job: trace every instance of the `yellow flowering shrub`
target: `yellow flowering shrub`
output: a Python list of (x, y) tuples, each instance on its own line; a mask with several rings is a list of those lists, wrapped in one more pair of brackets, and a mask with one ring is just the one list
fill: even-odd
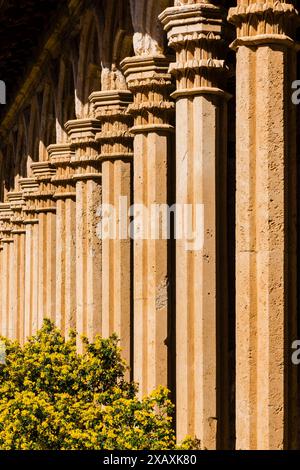
[[(46, 320), (41, 330), (22, 347), (17, 343), (6, 340), (6, 364), (0, 364), (0, 450), (127, 450), (165, 450), (177, 448), (172, 423), (173, 406), (168, 397), (168, 391), (162, 387), (141, 401), (137, 396), (137, 386), (126, 381), (124, 375), (127, 367), (122, 360), (117, 338), (103, 339), (99, 337), (91, 344), (85, 341), (86, 346), (84, 354), (77, 354), (75, 333), (66, 341), (50, 321)], [(193, 447), (194, 443), (188, 439), (182, 444), (185, 449)]]

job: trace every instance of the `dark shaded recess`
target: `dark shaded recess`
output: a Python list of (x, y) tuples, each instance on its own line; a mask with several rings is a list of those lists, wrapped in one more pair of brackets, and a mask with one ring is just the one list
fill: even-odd
[[(6, 83), (7, 93), (7, 102), (8, 106), (12, 102), (26, 75), (42, 50), (46, 38), (56, 20), (57, 16), (67, 5), (67, 0), (0, 0), (0, 79)], [(7, 106), (0, 106), (0, 116), (7, 111)]]

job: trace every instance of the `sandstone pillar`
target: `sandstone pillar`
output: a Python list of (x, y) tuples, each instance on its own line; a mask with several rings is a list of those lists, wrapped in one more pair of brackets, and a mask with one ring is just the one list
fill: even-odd
[(22, 344), (24, 341), (25, 305), (25, 235), (26, 233), (23, 221), (23, 213), (22, 213), (24, 202), (22, 193), (12, 192), (7, 194), (7, 198), (11, 207), (12, 215), (11, 219), (12, 229), (11, 234), (14, 241), (14, 257), (13, 280), (13, 291), (14, 291), (12, 300), (14, 304), (13, 308), (15, 317), (14, 322), (15, 339), (16, 339)]
[(56, 144), (48, 147), (48, 151), (52, 164), (56, 169), (56, 173), (52, 180), (55, 189), (54, 198), (56, 202), (56, 324), (67, 337), (70, 329), (76, 329), (76, 200), (75, 183), (73, 177), (74, 170), (70, 162), (75, 153), (72, 152), (69, 144)]
[[(94, 119), (82, 119), (67, 122), (65, 127), (70, 137), (71, 147), (75, 154), (71, 162), (75, 170), (73, 178), (76, 183), (76, 325), (79, 335), (86, 335), (91, 341), (96, 334), (101, 334), (102, 316), (101, 260), (101, 241), (98, 235), (97, 230), (100, 219), (99, 214), (101, 199), (101, 177), (100, 164), (95, 136), (100, 127), (99, 121)], [(79, 337), (78, 345), (81, 349), (81, 342)]]
[[(109, 216), (103, 212), (111, 207), (113, 214), (112, 226), (104, 227), (104, 218), (102, 228), (102, 333), (105, 338), (116, 332), (119, 337), (124, 358), (129, 366), (131, 361), (131, 242), (129, 231), (130, 219), (129, 210), (131, 203), (131, 182), (133, 151), (133, 137), (129, 131), (131, 117), (126, 113), (128, 105), (132, 102), (132, 94), (127, 91), (105, 91), (92, 93), (90, 100), (94, 106), (95, 117), (99, 120), (102, 126), (101, 132), (95, 136), (100, 145), (100, 154), (102, 165), (102, 217)], [(106, 235), (104, 233), (107, 228), (111, 228)]]
[(292, 1), (280, 1), (258, 2), (247, 0), (239, 0), (237, 7), (230, 10), (229, 19), (237, 26), (237, 38), (232, 47), (237, 50), (237, 224), (236, 268), (237, 322), (236, 420), (238, 449), (279, 449), (294, 447), (297, 439), (296, 412), (295, 406), (297, 391), (295, 373), (292, 369), (289, 355), (292, 342), (296, 337), (295, 254), (295, 180), (296, 174), (295, 151), (295, 111), (291, 104), (292, 82), (295, 78), (295, 27), (297, 15)]
[[(168, 260), (168, 240), (159, 235), (151, 234), (151, 209), (157, 209), (161, 205), (165, 206), (168, 202), (168, 166), (170, 162), (170, 156), (173, 128), (170, 121), (174, 105), (169, 100), (171, 77), (168, 72), (169, 61), (163, 56), (150, 57), (138, 56), (125, 59), (122, 64), (129, 90), (134, 94), (134, 103), (129, 106), (129, 112), (134, 118), (134, 127), (130, 130), (134, 135), (134, 203), (136, 207), (134, 226), (135, 237), (134, 245), (134, 379), (139, 383), (141, 396), (147, 394), (159, 385), (168, 385), (168, 339), (169, 313), (168, 303), (169, 283)], [(145, 208), (149, 215), (143, 214)], [(139, 229), (139, 221), (143, 222)], [(139, 204), (141, 209), (137, 210)]]
[(39, 249), (38, 238), (39, 232), (38, 221), (38, 217), (35, 211), (34, 199), (32, 199), (32, 194), (38, 191), (39, 186), (35, 179), (29, 178), (24, 178), (19, 181), (25, 203), (24, 211), (25, 241), (25, 280), (24, 293), (25, 297), (24, 316), (24, 341), (38, 330), (38, 265)]
[(56, 314), (56, 226), (56, 205), (53, 199), (54, 189), (51, 180), (55, 172), (55, 168), (48, 162), (38, 162), (31, 165), (32, 171), (35, 178), (39, 185), (39, 189), (33, 196), (35, 200), (36, 208), (36, 213), (38, 217), (38, 273), (38, 329), (41, 328), (44, 318), (48, 318), (54, 321)]
[(0, 231), (1, 242), (3, 247), (2, 258), (3, 267), (2, 271), (1, 288), (1, 304), (2, 316), (1, 335), (10, 339), (15, 339), (15, 324), (14, 301), (14, 296), (15, 294), (13, 280), (14, 282), (14, 240), (11, 233), (12, 229), (11, 222), (12, 213), (9, 204), (5, 203), (0, 203)]
[(227, 106), (228, 96), (224, 90), (226, 83), (225, 49), (226, 11), (207, 2), (189, 1), (175, 7), (168, 8), (159, 17), (168, 33), (169, 45), (176, 50), (176, 62), (170, 66), (170, 71), (177, 79), (177, 91), (172, 95), (176, 100), (176, 202), (177, 206), (176, 249), (176, 301), (177, 317), (176, 332), (177, 392), (177, 432), (179, 440), (188, 435), (197, 436), (205, 449), (226, 448), (228, 436), (227, 422), (229, 400), (227, 362), (227, 261), (226, 228)]

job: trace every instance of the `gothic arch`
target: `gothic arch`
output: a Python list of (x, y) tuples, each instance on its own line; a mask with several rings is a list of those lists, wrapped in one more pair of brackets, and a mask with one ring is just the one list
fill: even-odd
[(48, 79), (44, 84), (42, 94), (42, 98), (40, 111), (40, 115), (39, 146), (39, 151), (38, 160), (43, 161), (48, 160), (48, 155), (47, 148), (51, 143), (55, 142), (55, 102), (53, 90), (53, 84)]
[(5, 201), (7, 193), (11, 191), (14, 186), (15, 161), (16, 147), (16, 143), (15, 136), (13, 131), (11, 131), (8, 138), (7, 145), (5, 150), (4, 169), (4, 190), (3, 197)]
[(75, 102), (76, 116), (78, 119), (89, 117), (90, 109), (90, 104), (88, 98), (92, 91), (99, 90), (101, 81), (101, 68), (100, 49), (99, 36), (97, 26), (97, 19), (94, 11), (89, 9), (82, 19), (82, 24), (79, 45), (78, 66), (74, 68), (76, 72), (76, 85), (75, 89), (76, 91)]
[(15, 186), (18, 187), (18, 182), (20, 178), (27, 176), (27, 168), (28, 148), (28, 144), (27, 127), (24, 112), (19, 116), (18, 127), (16, 146), (16, 156), (15, 156), (17, 164), (17, 173), (15, 181)]
[(75, 95), (74, 76), (72, 62), (67, 57), (63, 56), (60, 60), (58, 66), (58, 78), (57, 85), (55, 88), (56, 92), (55, 97), (56, 121), (56, 143), (65, 143), (68, 141), (68, 137), (64, 127), (65, 123), (69, 120), (75, 119)]
[[(99, 20), (98, 23), (100, 27), (102, 73), (101, 90), (127, 89), (125, 79), (120, 69), (120, 62), (126, 57), (131, 55), (133, 47), (133, 29), (131, 20), (129, 0), (104, 0), (103, 8), (104, 14), (98, 13)], [(100, 21), (103, 16), (104, 21)]]
[(40, 113), (40, 108), (37, 95), (32, 98), (30, 105), (29, 129), (28, 134), (28, 150), (27, 171), (29, 175), (31, 172), (31, 163), (39, 160), (39, 153), (40, 125), (39, 121)]
[(161, 24), (158, 19), (159, 14), (168, 7), (173, 6), (173, 0), (130, 0), (132, 20), (134, 31), (133, 42), (136, 55), (144, 56), (153, 55), (160, 55), (164, 53), (165, 47), (165, 34), (163, 31)]

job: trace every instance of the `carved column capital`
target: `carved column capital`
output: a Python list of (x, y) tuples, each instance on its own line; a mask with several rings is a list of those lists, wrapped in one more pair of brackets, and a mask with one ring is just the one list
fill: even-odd
[(24, 214), (24, 225), (33, 225), (38, 223), (38, 220), (36, 210), (35, 199), (35, 195), (39, 189), (39, 185), (35, 178), (22, 178), (19, 182), (25, 203), (23, 210)]
[(222, 87), (229, 70), (225, 62), (229, 29), (226, 20), (227, 13), (225, 9), (207, 2), (200, 2), (194, 3), (181, 1), (176, 3), (177, 6), (168, 8), (161, 14), (159, 18), (168, 34), (169, 45), (176, 51), (176, 62), (170, 65), (170, 73), (176, 77), (177, 87), (174, 97), (185, 95), (209, 93), (223, 93)]
[(128, 91), (111, 90), (111, 91), (96, 92), (92, 93), (89, 99), (93, 105), (94, 115), (101, 124), (101, 131), (96, 134), (96, 141), (101, 145), (100, 156), (102, 160), (129, 159), (133, 158), (133, 135), (129, 130), (132, 124), (132, 118), (127, 112), (128, 107), (132, 102), (132, 94)]
[(38, 192), (32, 194), (32, 196), (35, 200), (36, 204), (36, 212), (39, 213), (55, 212), (56, 208), (53, 198), (54, 193), (55, 189), (52, 183), (52, 179), (56, 172), (55, 168), (51, 164), (50, 162), (38, 162), (31, 165), (32, 172), (39, 186)]
[(13, 215), (11, 208), (9, 203), (1, 203), (0, 206), (0, 236), (1, 242), (2, 244), (7, 243), (11, 243), (14, 241), (12, 237), (12, 228), (11, 219)]
[(134, 94), (134, 102), (128, 106), (128, 112), (134, 119), (134, 126), (130, 132), (137, 133), (150, 132), (151, 130), (158, 131), (166, 131), (173, 130), (173, 126), (169, 125), (174, 109), (174, 103), (169, 101), (170, 92), (172, 85), (172, 79), (171, 75), (168, 71), (169, 65), (169, 61), (165, 56), (145, 57), (138, 57), (127, 58), (121, 63), (129, 90)]
[(236, 26), (237, 32), (237, 38), (231, 46), (235, 49), (241, 45), (256, 46), (254, 45), (279, 43), (291, 47), (295, 46), (294, 37), (295, 39), (296, 28), (299, 23), (299, 16), (293, 1), (287, 2), (286, 1), (274, 0), (254, 3), (249, 0), (245, 1), (238, 0), (238, 6), (229, 10), (228, 20)]
[(12, 226), (12, 234), (20, 234), (25, 233), (24, 224), (24, 216), (23, 209), (25, 205), (24, 197), (22, 192), (11, 192), (7, 194), (7, 198), (12, 212), (11, 222)]
[(101, 178), (100, 165), (100, 158), (98, 149), (99, 145), (95, 139), (96, 133), (100, 130), (101, 124), (97, 119), (81, 119), (68, 121), (65, 125), (65, 127), (68, 133), (71, 145), (71, 150), (73, 150), (74, 154), (71, 159), (71, 163), (74, 167), (75, 171), (73, 176), (74, 180), (89, 179), (94, 179)]
[(74, 168), (71, 164), (72, 159), (74, 159), (75, 155), (75, 150), (71, 148), (71, 144), (52, 144), (47, 149), (50, 159), (52, 165), (56, 171), (51, 181), (55, 188), (55, 191), (53, 196), (55, 200), (62, 199), (71, 198), (75, 198), (76, 194), (75, 187), (75, 183), (73, 178), (74, 174)]

